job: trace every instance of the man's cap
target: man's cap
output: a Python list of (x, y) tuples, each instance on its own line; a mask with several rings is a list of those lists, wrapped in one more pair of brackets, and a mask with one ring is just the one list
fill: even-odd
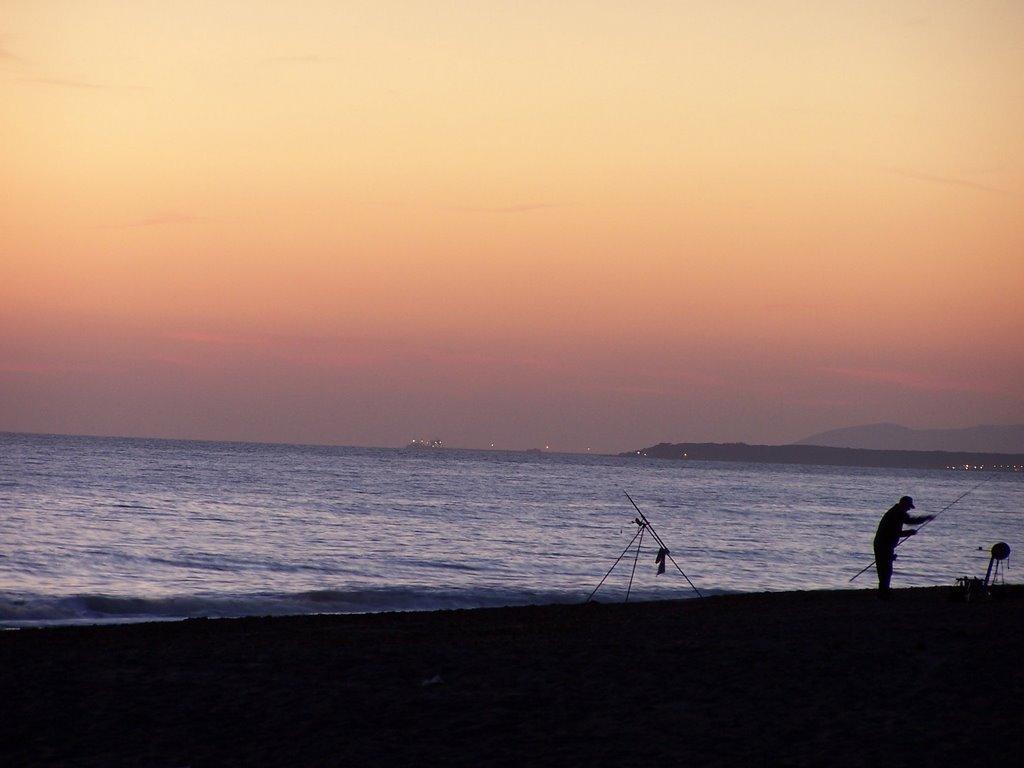
[(903, 496), (900, 500), (900, 504), (910, 509), (914, 509), (915, 507), (912, 497), (908, 496)]

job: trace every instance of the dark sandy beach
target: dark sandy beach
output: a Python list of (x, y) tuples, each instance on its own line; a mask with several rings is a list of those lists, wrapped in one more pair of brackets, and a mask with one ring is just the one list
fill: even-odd
[(420, 613), (218, 620), (0, 632), (2, 695), (0, 765), (181, 766), (397, 766), (442, 765), (462, 766), (1013, 765), (1024, 741), (1024, 591), (1006, 586), (1000, 599), (969, 603), (954, 601), (951, 588), (897, 590), (892, 602), (880, 602), (871, 591), (778, 593), (652, 603), (579, 605)]

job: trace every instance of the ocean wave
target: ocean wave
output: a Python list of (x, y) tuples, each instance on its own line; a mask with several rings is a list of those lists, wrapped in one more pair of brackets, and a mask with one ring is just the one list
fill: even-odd
[[(59, 596), (0, 594), (0, 628), (177, 620), (192, 618), (231, 618), (236, 617), (424, 611), (553, 604), (569, 604), (586, 602), (587, 592), (536, 592), (486, 589), (439, 590), (426, 588), (368, 588), (343, 590), (323, 589), (295, 593), (236, 595), (195, 595), (159, 597), (94, 594)], [(631, 599), (638, 601), (665, 596), (645, 595), (635, 590)], [(621, 595), (610, 593), (599, 602), (621, 602)], [(679, 597), (696, 597), (692, 592)]]

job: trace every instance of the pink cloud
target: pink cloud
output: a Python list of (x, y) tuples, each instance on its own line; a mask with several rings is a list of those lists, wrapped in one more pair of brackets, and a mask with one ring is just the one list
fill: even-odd
[(108, 372), (116, 369), (104, 366), (88, 364), (75, 364), (65, 365), (49, 363), (21, 362), (14, 362), (4, 363), (0, 362), (0, 373), (13, 374), (47, 375), (54, 374), (80, 373), (95, 372)]
[(178, 368), (203, 369), (206, 370), (213, 369), (218, 367), (215, 363), (181, 355), (165, 354), (159, 354), (149, 357), (154, 362)]
[(5, 40), (6, 36), (0, 35), (0, 65), (7, 64), (11, 65), (19, 69), (24, 70), (29, 63), (26, 59), (12, 51), (8, 46)]
[(961, 187), (978, 191), (997, 194), (1007, 194), (1007, 190), (975, 182), (967, 179), (935, 175), (896, 168), (888, 168), (887, 171), (892, 174), (919, 181), (936, 184)]
[(165, 333), (165, 338), (173, 340), (208, 345), (250, 345), (256, 342), (254, 339), (241, 336), (204, 332), (183, 331)]
[(60, 373), (70, 370), (68, 367), (42, 363), (0, 363), (0, 373), (29, 374), (37, 374)]

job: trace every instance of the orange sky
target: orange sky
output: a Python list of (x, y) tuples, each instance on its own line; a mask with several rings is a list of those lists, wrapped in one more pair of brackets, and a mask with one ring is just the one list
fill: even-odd
[(1012, 1), (870, 2), (364, 2), (0, 0), (0, 430), (379, 445), (436, 437), (458, 446), (616, 451), (681, 440), (788, 442), (830, 428), (889, 420), (917, 428), (1024, 423), (1024, 4)]

